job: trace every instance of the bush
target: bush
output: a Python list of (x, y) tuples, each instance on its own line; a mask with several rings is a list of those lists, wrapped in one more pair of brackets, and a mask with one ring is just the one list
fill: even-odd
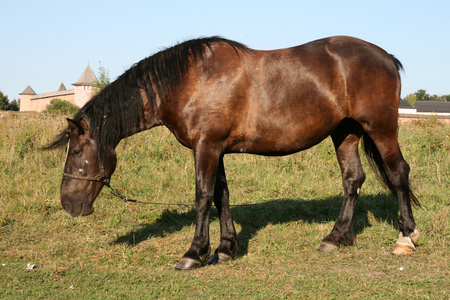
[(64, 101), (60, 99), (53, 99), (47, 107), (44, 113), (51, 114), (67, 115), (71, 115), (71, 116), (77, 113), (79, 109), (79, 107), (67, 101)]

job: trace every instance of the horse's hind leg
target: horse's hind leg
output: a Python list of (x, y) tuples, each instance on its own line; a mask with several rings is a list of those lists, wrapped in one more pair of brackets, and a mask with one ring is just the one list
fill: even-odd
[(331, 136), (334, 144), (338, 160), (341, 169), (344, 191), (344, 199), (339, 216), (330, 234), (322, 240), (321, 244), (318, 249), (320, 251), (329, 252), (338, 249), (340, 241), (350, 245), (354, 244), (355, 238), (352, 222), (354, 212), (361, 186), (365, 180), (365, 174), (362, 168), (358, 148), (359, 141), (363, 131), (361, 126), (353, 120), (349, 120), (339, 126)]
[(387, 131), (387, 130), (382, 131), (366, 130), (368, 136), (364, 136), (364, 149), (372, 156), (371, 158), (378, 168), (379, 173), (384, 182), (398, 200), (400, 212), (399, 227), (400, 232), (396, 247), (392, 253), (396, 255), (401, 254), (410, 254), (415, 248), (414, 244), (417, 244), (419, 233), (414, 220), (411, 205), (411, 201), (418, 205), (419, 203), (410, 189), (409, 184), (409, 166), (403, 157), (398, 143), (396, 130)]

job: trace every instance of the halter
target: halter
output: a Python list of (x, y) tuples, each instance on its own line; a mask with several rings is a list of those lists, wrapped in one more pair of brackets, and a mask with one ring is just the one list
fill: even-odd
[[(110, 178), (111, 177), (106, 176), (103, 164), (98, 154), (97, 153), (99, 164), (100, 170), (99, 174), (98, 174), (91, 176), (80, 176), (71, 174), (64, 172), (63, 173), (63, 178), (66, 177), (79, 180), (101, 182), (107, 185), (109, 184)], [(64, 165), (66, 165), (68, 156), (69, 154), (69, 146), (67, 146), (67, 149), (65, 161)]]

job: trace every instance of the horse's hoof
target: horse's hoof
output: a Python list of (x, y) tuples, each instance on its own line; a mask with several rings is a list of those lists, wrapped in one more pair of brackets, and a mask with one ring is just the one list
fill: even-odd
[(339, 246), (337, 246), (333, 244), (327, 242), (323, 242), (323, 240), (318, 249), (318, 251), (325, 252), (333, 252), (339, 249)]
[[(402, 233), (400, 231), (399, 237), (397, 240), (396, 247), (392, 252), (393, 255), (408, 255), (412, 253), (415, 248), (414, 244), (411, 237), (404, 237)], [(414, 233), (418, 240), (418, 231), (417, 233), (415, 229)]]
[(187, 270), (194, 269), (198, 268), (202, 266), (201, 262), (198, 260), (193, 259), (185, 257), (183, 257), (175, 266), (174, 268), (177, 270)]
[(216, 264), (220, 264), (233, 260), (233, 257), (227, 254), (219, 252), (220, 253), (216, 253), (207, 261), (208, 265)]
[(393, 255), (408, 255), (412, 253), (414, 249), (414, 248), (409, 245), (399, 244), (397, 244), (395, 249), (392, 252)]

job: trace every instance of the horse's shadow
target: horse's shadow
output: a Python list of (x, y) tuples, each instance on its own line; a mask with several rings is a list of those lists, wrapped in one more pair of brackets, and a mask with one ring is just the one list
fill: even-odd
[[(240, 249), (238, 255), (242, 256), (246, 254), (248, 250), (249, 241), (256, 235), (258, 231), (270, 224), (279, 224), (300, 221), (311, 223), (335, 222), (340, 212), (342, 201), (342, 196), (334, 196), (321, 199), (306, 200), (298, 199), (281, 199), (271, 200), (263, 203), (246, 206), (235, 206), (231, 208), (234, 222), (241, 225), (241, 230), (238, 235)], [(155, 236), (161, 237), (180, 230), (185, 226), (189, 226), (195, 222), (195, 211), (193, 208), (185, 212), (166, 209), (155, 222), (143, 225), (138, 229), (117, 238), (112, 244), (122, 244), (135, 245)], [(382, 220), (390, 224), (397, 224), (398, 214), (398, 204), (393, 197), (383, 194), (367, 195), (359, 197), (354, 216), (354, 231), (356, 235), (362, 232), (365, 228), (370, 227), (369, 212), (378, 220)], [(210, 218), (211, 222), (218, 219), (216, 210), (212, 209)]]

